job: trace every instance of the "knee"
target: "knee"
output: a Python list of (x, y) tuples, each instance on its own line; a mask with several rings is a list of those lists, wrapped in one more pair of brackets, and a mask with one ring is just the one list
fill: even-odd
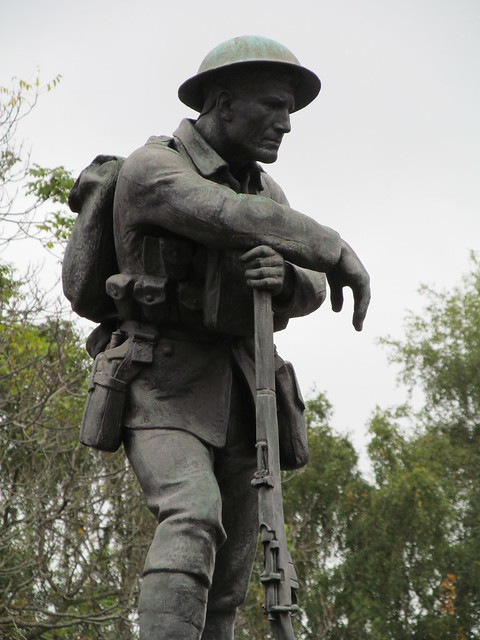
[(156, 516), (159, 526), (166, 526), (175, 528), (205, 531), (213, 533), (221, 545), (225, 538), (225, 534), (222, 524), (222, 500), (219, 487), (213, 474), (180, 479), (172, 485), (162, 487), (146, 496), (148, 509)]
[(185, 572), (198, 576), (207, 586), (211, 585), (217, 551), (227, 538), (222, 523), (222, 505), (220, 492), (215, 481), (204, 479), (193, 487), (190, 482), (182, 484), (181, 491), (170, 488), (150, 503), (151, 510), (157, 512), (158, 524), (154, 539), (147, 555), (144, 572), (167, 570)]

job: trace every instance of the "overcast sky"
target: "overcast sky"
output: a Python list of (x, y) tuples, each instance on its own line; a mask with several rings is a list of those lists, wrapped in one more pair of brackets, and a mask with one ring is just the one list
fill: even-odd
[[(293, 207), (338, 230), (355, 249), (371, 274), (373, 300), (363, 333), (357, 334), (351, 326), (351, 295), (342, 314), (333, 314), (327, 304), (310, 318), (294, 320), (276, 342), (282, 355), (294, 362), (304, 392), (315, 386), (325, 391), (335, 408), (334, 427), (352, 434), (359, 448), (365, 441), (365, 425), (376, 404), (387, 406), (403, 397), (395, 387), (395, 373), (375, 339), (390, 334), (400, 338), (405, 309), (420, 310), (423, 302), (416, 292), (421, 282), (449, 290), (469, 267), (469, 251), (480, 249), (480, 4), (479, 0), (289, 0), (244, 0), (240, 3), (145, 0), (126, 1), (0, 0), (0, 84), (8, 84), (10, 77), (32, 78), (37, 66), (45, 83), (60, 73), (64, 77), (57, 90), (45, 96), (19, 131), (31, 147), (33, 160), (44, 166), (64, 165), (76, 174), (99, 153), (129, 154), (153, 134), (171, 134), (182, 117), (196, 115), (177, 100), (177, 87), (195, 72), (206, 53), (217, 44), (236, 35), (259, 34), (280, 41), (321, 78), (323, 87), (316, 102), (292, 116), (292, 132), (285, 138), (277, 163), (265, 168), (283, 188)], [(6, 257), (24, 269), (26, 252), (19, 248)]]

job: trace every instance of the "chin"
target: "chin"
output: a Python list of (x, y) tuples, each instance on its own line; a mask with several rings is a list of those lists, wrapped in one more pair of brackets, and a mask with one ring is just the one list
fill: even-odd
[(278, 154), (278, 150), (263, 150), (257, 154), (257, 161), (268, 164), (273, 163), (277, 160)]

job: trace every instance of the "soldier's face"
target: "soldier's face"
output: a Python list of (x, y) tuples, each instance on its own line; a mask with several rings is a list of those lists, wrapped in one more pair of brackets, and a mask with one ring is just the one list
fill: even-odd
[(278, 151), (284, 135), (291, 130), (290, 121), (290, 114), (294, 108), (294, 95), (291, 81), (287, 78), (271, 78), (263, 75), (235, 87), (231, 91), (230, 118), (226, 127), (229, 144), (238, 162), (260, 161), (266, 163), (273, 163), (277, 159)]

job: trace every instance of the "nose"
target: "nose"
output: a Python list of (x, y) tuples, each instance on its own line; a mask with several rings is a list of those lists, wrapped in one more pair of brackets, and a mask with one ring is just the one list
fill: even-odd
[(277, 114), (275, 125), (275, 130), (282, 133), (282, 134), (289, 133), (291, 130), (290, 118), (290, 114), (288, 109), (281, 109)]

